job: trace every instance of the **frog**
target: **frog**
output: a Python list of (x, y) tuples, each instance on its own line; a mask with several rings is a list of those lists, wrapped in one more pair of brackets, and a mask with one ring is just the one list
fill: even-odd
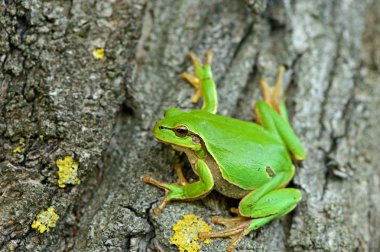
[(231, 240), (227, 248), (228, 252), (233, 251), (244, 236), (268, 223), (285, 215), (294, 209), (302, 198), (300, 189), (286, 187), (295, 174), (295, 165), (306, 158), (306, 153), (299, 139), (290, 125), (282, 88), (282, 82), (285, 66), (279, 65), (274, 85), (269, 85), (264, 77), (260, 78), (260, 83), (263, 100), (256, 102), (254, 109), (256, 116), (255, 122), (241, 120), (217, 114), (218, 100), (215, 84), (212, 73), (211, 66), (213, 55), (211, 51), (206, 51), (204, 62), (200, 61), (194, 53), (188, 53), (195, 70), (195, 76), (185, 72), (180, 75), (196, 89), (191, 101), (197, 103), (202, 97), (203, 103), (202, 108), (185, 111), (175, 108), (170, 108), (165, 111), (163, 119), (157, 121), (153, 129), (153, 135), (158, 141), (171, 145), (174, 150), (185, 153), (195, 174), (199, 177), (199, 180), (189, 183), (185, 177), (180, 164), (175, 165), (175, 171), (179, 177), (177, 183), (168, 183), (162, 182), (148, 175), (144, 175), (143, 182), (165, 190), (165, 196), (154, 210), (154, 214), (159, 215), (167, 204), (173, 201), (189, 201), (201, 199), (206, 196), (214, 189), (225, 196), (240, 200), (238, 206), (230, 210), (237, 216), (231, 217), (212, 216), (211, 220), (214, 224), (225, 225), (224, 229), (219, 231), (198, 233), (200, 239), (223, 237), (229, 237)]

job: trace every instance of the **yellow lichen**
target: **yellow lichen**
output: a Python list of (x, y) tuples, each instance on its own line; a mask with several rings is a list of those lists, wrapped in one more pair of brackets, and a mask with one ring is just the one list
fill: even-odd
[(24, 147), (25, 147), (24, 139), (22, 138), (20, 138), (19, 142), (19, 146), (13, 149), (13, 153), (20, 153), (22, 152)]
[(96, 60), (100, 60), (104, 59), (105, 55), (105, 49), (103, 48), (94, 48), (92, 51), (93, 56)]
[(57, 165), (59, 169), (58, 174), (58, 183), (59, 187), (64, 188), (68, 184), (76, 185), (80, 184), (80, 180), (77, 176), (78, 162), (74, 161), (72, 156), (67, 156), (62, 159), (60, 159), (56, 160), (56, 165)]
[(48, 232), (50, 231), (50, 228), (52, 228), (56, 226), (56, 223), (59, 218), (59, 215), (56, 213), (54, 208), (53, 207), (49, 207), (46, 211), (40, 211), (36, 218), (33, 222), (31, 226), (34, 229), (41, 233)]
[[(213, 229), (209, 225), (202, 220), (198, 220), (197, 216), (193, 214), (188, 215), (184, 215), (184, 219), (179, 221), (175, 224), (173, 226), (174, 235), (170, 239), (172, 244), (176, 245), (181, 252), (196, 252), (203, 247), (198, 241), (199, 238), (198, 235), (201, 232), (209, 232)], [(211, 243), (211, 239), (200, 240), (206, 244)]]
[(21, 153), (22, 152), (22, 148), (24, 147), (21, 146), (19, 146), (13, 149), (13, 153)]

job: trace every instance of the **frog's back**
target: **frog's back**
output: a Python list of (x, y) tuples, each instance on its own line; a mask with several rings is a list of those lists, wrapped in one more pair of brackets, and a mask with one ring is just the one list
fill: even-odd
[(288, 169), (287, 165), (291, 162), (289, 154), (282, 141), (266, 130), (259, 125), (251, 122), (243, 121), (232, 118), (212, 114), (202, 111), (196, 110), (188, 112), (191, 115), (193, 131), (198, 133), (205, 143), (207, 150), (213, 157), (219, 166), (223, 177), (230, 182), (246, 190), (253, 190), (269, 181), (274, 174), (284, 169)]

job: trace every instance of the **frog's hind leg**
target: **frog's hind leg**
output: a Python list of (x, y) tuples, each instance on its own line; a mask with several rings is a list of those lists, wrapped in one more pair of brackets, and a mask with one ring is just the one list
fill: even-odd
[(199, 235), (201, 239), (221, 237), (230, 237), (231, 241), (227, 250), (230, 252), (234, 250), (240, 240), (251, 231), (257, 229), (271, 221), (285, 215), (296, 207), (297, 203), (301, 198), (301, 195), (299, 190), (291, 188), (286, 188), (273, 191), (265, 195), (253, 204), (251, 203), (249, 198), (246, 199), (247, 203), (243, 197), (242, 203), (249, 207), (247, 207), (243, 217), (241, 212), (239, 217), (227, 218), (213, 217), (212, 221), (216, 224), (221, 224), (226, 226), (225, 229), (217, 232), (209, 233), (200, 233)]
[(196, 90), (196, 91), (192, 98), (192, 102), (195, 103), (203, 96), (203, 107), (202, 109), (208, 112), (212, 113), (216, 113), (217, 107), (217, 96), (215, 86), (212, 75), (211, 69), (212, 55), (212, 51), (207, 51), (205, 57), (204, 64), (201, 64), (199, 59), (195, 55), (194, 53), (189, 53), (189, 56), (192, 60), (195, 71), (195, 77), (186, 72), (182, 73), (181, 76), (183, 78), (191, 84)]

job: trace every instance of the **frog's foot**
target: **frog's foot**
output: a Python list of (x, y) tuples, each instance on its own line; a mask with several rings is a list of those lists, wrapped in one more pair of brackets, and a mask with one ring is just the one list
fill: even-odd
[(196, 90), (195, 94), (193, 95), (191, 99), (193, 103), (197, 103), (199, 99), (202, 95), (202, 91), (201, 84), (200, 80), (196, 77), (195, 76), (191, 76), (189, 73), (185, 72), (181, 74), (182, 79), (183, 78), (193, 86)]
[[(169, 202), (169, 200), (165, 200), (166, 197), (170, 192), (169, 186), (165, 183), (160, 182), (152, 177), (148, 176), (144, 176), (144, 179), (143, 179), (145, 183), (150, 184), (164, 190), (165, 191), (165, 195), (164, 199), (153, 211), (156, 215), (160, 215), (165, 207)], [(187, 180), (186, 179), (183, 174), (182, 167), (180, 164), (176, 164), (175, 167), (175, 171), (178, 177), (178, 181), (177, 184), (181, 186), (188, 184)]]
[[(192, 100), (193, 103), (197, 103), (200, 98), (201, 96), (202, 98), (202, 82), (199, 76), (202, 75), (203, 71), (203, 67), (199, 60), (194, 53), (189, 53), (189, 56), (193, 63), (194, 68), (197, 76), (193, 76), (186, 72), (182, 73), (181, 76), (183, 78), (193, 86), (196, 90), (195, 94), (193, 95)], [(205, 64), (211, 64), (212, 58), (212, 53), (211, 51), (207, 51), (205, 57)]]
[(230, 237), (231, 241), (227, 249), (228, 252), (232, 252), (238, 243), (245, 235), (249, 233), (248, 229), (251, 224), (252, 220), (253, 219), (245, 217), (240, 216), (236, 217), (230, 218), (217, 217), (213, 217), (211, 221), (215, 224), (221, 224), (227, 227), (225, 229), (217, 232), (207, 233), (203, 232), (198, 235), (202, 239), (222, 237)]
[(161, 182), (157, 180), (150, 176), (144, 176), (143, 182), (152, 185), (161, 189), (165, 191), (165, 196), (161, 203), (158, 204), (158, 205), (153, 211), (155, 215), (160, 215), (163, 211), (164, 208), (169, 204), (171, 200), (177, 198), (172, 196), (174, 195), (172, 194), (178, 194), (179, 191), (181, 187), (186, 186), (187, 182), (183, 175), (180, 164), (176, 166), (176, 171), (179, 176), (178, 183), (169, 184), (167, 183)]
[(170, 190), (164, 185), (165, 183), (160, 182), (152, 177), (150, 176), (144, 176), (143, 181), (145, 182), (143, 183), (149, 184), (164, 190), (165, 191), (165, 195), (164, 199), (153, 211), (155, 215), (160, 215), (165, 207), (169, 202), (169, 200), (166, 200), (166, 196), (170, 193)]
[(207, 165), (203, 160), (199, 159), (194, 167), (197, 169), (197, 173), (199, 177), (199, 180), (191, 183), (187, 182), (183, 175), (182, 170), (180, 165), (177, 165), (175, 169), (179, 177), (178, 183), (164, 183), (157, 180), (149, 176), (144, 176), (144, 182), (152, 185), (164, 190), (165, 194), (164, 200), (154, 209), (154, 213), (158, 216), (162, 212), (165, 206), (170, 202), (176, 200), (195, 200), (201, 198), (205, 196), (211, 191), (214, 186), (214, 182), (212, 174)]
[(239, 212), (239, 209), (235, 207), (231, 207), (230, 210), (230, 212), (239, 216), (241, 216)]
[(284, 70), (284, 66), (280, 65), (278, 68), (274, 87), (270, 87), (267, 83), (265, 77), (261, 78), (260, 83), (264, 100), (267, 103), (280, 114), (281, 112), (280, 106), (283, 100), (282, 86), (282, 82)]

